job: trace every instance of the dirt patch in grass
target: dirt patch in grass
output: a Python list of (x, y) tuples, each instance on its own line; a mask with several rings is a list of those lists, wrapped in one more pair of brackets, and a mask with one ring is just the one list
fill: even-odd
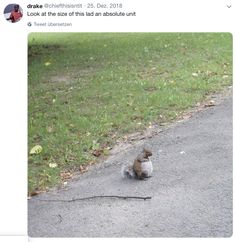
[(82, 79), (88, 77), (86, 76), (91, 76), (96, 74), (96, 68), (90, 68), (92, 67), (85, 69), (78, 70), (80, 69), (78, 68), (71, 70), (65, 74), (64, 71), (61, 75), (60, 73), (55, 75), (50, 78), (50, 82), (64, 82), (68, 84), (78, 81), (81, 81)]

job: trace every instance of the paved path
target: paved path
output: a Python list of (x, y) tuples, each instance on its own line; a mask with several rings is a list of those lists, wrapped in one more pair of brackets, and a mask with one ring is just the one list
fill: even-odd
[[(136, 145), (131, 149), (112, 157), (100, 167), (92, 170), (76, 179), (63, 189), (39, 195), (29, 200), (28, 208), (29, 212), (28, 227), (29, 236), (36, 237), (187, 237), (191, 236), (198, 237), (228, 237), (232, 235), (232, 98), (228, 98), (220, 104), (195, 114), (190, 120), (178, 123), (152, 138), (145, 141), (152, 149), (154, 153), (153, 157), (154, 169), (153, 177), (145, 181), (129, 180), (122, 179), (120, 175), (121, 164), (128, 160), (132, 160), (141, 149), (141, 145)], [(70, 202), (52, 202), (39, 201), (39, 199), (70, 199), (96, 195), (105, 195), (152, 196), (151, 200), (120, 199), (114, 198), (98, 198), (89, 200)]]

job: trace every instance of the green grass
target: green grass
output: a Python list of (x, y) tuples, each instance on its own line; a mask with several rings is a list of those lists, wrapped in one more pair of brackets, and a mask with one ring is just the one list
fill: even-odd
[[(29, 155), (29, 194), (35, 190), (42, 190), (61, 182), (60, 171), (76, 171), (79, 166), (98, 159), (91, 153), (98, 151), (104, 155), (109, 153), (107, 147), (111, 147), (120, 136), (143, 129), (151, 122), (162, 123), (169, 122), (177, 118), (181, 113), (203, 99), (210, 93), (221, 90), (226, 86), (232, 84), (232, 35), (227, 33), (84, 33), (33, 33), (29, 35), (28, 98), (28, 109), (29, 115), (28, 122), (29, 150), (37, 144), (43, 146), (43, 151), (36, 155)], [(48, 167), (52, 163), (56, 163), (57, 167)]]

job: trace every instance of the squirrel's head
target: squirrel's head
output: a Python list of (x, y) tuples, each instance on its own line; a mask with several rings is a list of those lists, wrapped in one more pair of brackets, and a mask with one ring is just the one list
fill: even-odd
[(152, 156), (152, 154), (151, 150), (147, 148), (143, 148), (144, 158), (149, 158), (147, 157)]

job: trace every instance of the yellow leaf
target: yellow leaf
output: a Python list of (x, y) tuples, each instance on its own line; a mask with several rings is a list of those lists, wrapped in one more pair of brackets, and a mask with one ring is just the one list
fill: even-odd
[(49, 163), (49, 167), (52, 168), (56, 168), (58, 166), (57, 163)]
[(31, 156), (33, 154), (37, 154), (41, 153), (43, 148), (41, 147), (43, 146), (38, 145), (34, 146), (30, 151)]
[(47, 66), (51, 65), (51, 62), (45, 62), (44, 65)]

